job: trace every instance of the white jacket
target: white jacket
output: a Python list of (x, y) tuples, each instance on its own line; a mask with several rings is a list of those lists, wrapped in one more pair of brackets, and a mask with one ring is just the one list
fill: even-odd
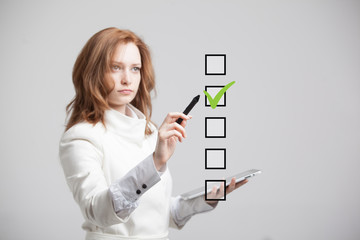
[[(156, 145), (157, 131), (152, 125), (154, 131), (152, 135), (145, 137), (144, 133), (146, 124), (145, 116), (133, 106), (127, 105), (139, 118), (131, 118), (112, 109), (105, 112), (105, 127), (101, 122), (94, 125), (87, 123), (80, 123), (75, 125), (63, 134), (60, 144), (60, 158), (66, 179), (74, 198), (78, 204), (85, 219), (83, 229), (87, 231), (87, 239), (167, 239), (169, 225), (178, 228), (173, 219), (179, 224), (179, 220), (185, 219), (184, 224), (193, 214), (213, 209), (200, 198), (189, 204), (177, 199), (177, 205), (181, 205), (179, 213), (171, 214), (171, 205), (174, 199), (171, 200), (172, 180), (168, 169), (160, 176), (157, 172), (151, 157)], [(137, 207), (129, 216), (119, 217), (114, 210), (113, 197), (109, 192), (110, 185), (125, 176), (131, 169), (135, 176), (130, 176), (127, 181), (134, 185), (135, 191), (125, 193), (125, 197), (138, 203)], [(193, 213), (181, 216), (181, 209), (191, 208)], [(136, 165), (141, 164), (146, 167), (147, 171), (139, 171)]]

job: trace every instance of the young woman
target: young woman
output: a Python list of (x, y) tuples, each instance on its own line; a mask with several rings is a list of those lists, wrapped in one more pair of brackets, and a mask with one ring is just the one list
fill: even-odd
[[(76, 60), (73, 71), (73, 81), (76, 93), (74, 98), (67, 107), (69, 118), (63, 135), (60, 142), (60, 158), (66, 179), (75, 200), (78, 204), (85, 219), (83, 226), (87, 240), (104, 239), (168, 239), (168, 227), (181, 228), (195, 214), (212, 210), (218, 202), (206, 202), (202, 196), (185, 202), (179, 197), (171, 198), (172, 184), (171, 176), (167, 164), (175, 149), (177, 142), (186, 138), (185, 125), (191, 117), (178, 112), (169, 113), (158, 130), (151, 122), (151, 112), (152, 108), (150, 93), (155, 87), (154, 73), (148, 48), (140, 38), (130, 31), (109, 28), (96, 33), (86, 44)], [(209, 197), (215, 199), (223, 195), (224, 185), (218, 190), (214, 188)], [(247, 182), (235, 183), (235, 178), (226, 190), (227, 194)], [(180, 125), (175, 122), (178, 118), (184, 119)]]

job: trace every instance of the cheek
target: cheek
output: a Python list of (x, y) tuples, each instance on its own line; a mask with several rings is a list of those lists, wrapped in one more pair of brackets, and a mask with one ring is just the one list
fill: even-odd
[(112, 94), (115, 90), (116, 88), (116, 86), (114, 82), (109, 81), (107, 82), (106, 83), (106, 87), (108, 95)]
[(137, 79), (137, 86), (139, 86), (141, 81), (141, 76), (139, 75)]
[(112, 91), (108, 94), (107, 99), (108, 103), (112, 104), (115, 103), (117, 98), (116, 97), (114, 89), (113, 91)]

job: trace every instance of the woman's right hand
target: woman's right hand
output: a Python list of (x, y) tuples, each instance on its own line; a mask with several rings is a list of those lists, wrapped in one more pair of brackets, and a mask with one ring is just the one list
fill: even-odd
[[(153, 156), (155, 165), (158, 171), (163, 167), (170, 158), (175, 150), (177, 140), (178, 141), (182, 142), (183, 138), (186, 138), (186, 133), (185, 128), (187, 121), (192, 118), (190, 115), (188, 116), (182, 113), (176, 112), (168, 113), (162, 124), (158, 130), (158, 135), (157, 144)], [(175, 121), (179, 118), (182, 118), (183, 120), (181, 124), (179, 124)]]

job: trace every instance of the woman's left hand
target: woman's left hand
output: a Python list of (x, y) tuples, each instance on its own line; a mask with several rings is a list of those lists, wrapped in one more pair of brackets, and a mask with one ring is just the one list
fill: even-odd
[[(221, 198), (222, 200), (224, 197), (224, 183), (221, 183), (220, 188), (216, 187), (218, 186), (213, 186), (212, 191), (207, 195), (207, 199), (215, 199), (213, 200), (207, 200), (206, 202), (210, 205), (215, 206)], [(226, 188), (225, 194), (227, 195), (231, 193), (233, 191), (237, 189), (248, 182), (248, 180), (246, 179), (237, 183), (236, 182), (236, 178), (232, 178), (230, 184)], [(218, 199), (220, 199), (219, 200), (215, 200)]]

